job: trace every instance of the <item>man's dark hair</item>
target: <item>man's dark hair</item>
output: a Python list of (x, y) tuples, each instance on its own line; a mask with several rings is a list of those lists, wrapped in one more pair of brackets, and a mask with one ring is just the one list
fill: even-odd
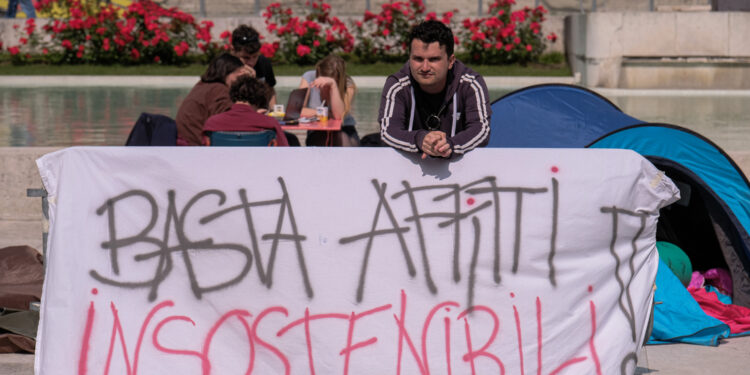
[(241, 76), (233, 83), (230, 89), (230, 97), (233, 102), (246, 102), (257, 108), (268, 108), (268, 98), (270, 95), (269, 87), (265, 83), (260, 81), (255, 78), (248, 76)]
[(454, 37), (451, 29), (441, 22), (436, 20), (429, 20), (421, 23), (412, 29), (409, 36), (409, 48), (411, 48), (412, 40), (417, 39), (426, 44), (438, 42), (440, 46), (444, 46), (447, 54), (450, 57), (454, 52)]
[(251, 54), (255, 53), (261, 48), (260, 37), (258, 32), (252, 27), (245, 25), (240, 25), (232, 31), (232, 46), (234, 50), (238, 52), (241, 51)]
[(244, 66), (244, 65), (240, 59), (228, 53), (223, 53), (212, 61), (206, 71), (201, 77), (201, 81), (208, 83), (216, 82), (225, 83), (226, 77), (236, 70)]

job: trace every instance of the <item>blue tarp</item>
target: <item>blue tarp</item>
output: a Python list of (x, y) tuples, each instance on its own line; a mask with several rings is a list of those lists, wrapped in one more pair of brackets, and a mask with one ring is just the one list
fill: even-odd
[(660, 260), (655, 283), (656, 287), (654, 299), (654, 319), (652, 333), (647, 344), (686, 343), (711, 346), (717, 346), (720, 339), (729, 337), (730, 333), (729, 326), (717, 319), (705, 314), (699, 305), (667, 265)]

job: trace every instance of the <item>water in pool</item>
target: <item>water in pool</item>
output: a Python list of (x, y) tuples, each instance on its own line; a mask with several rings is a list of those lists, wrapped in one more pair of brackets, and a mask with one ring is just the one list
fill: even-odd
[[(174, 117), (181, 100), (189, 93), (189, 88), (70, 88), (14, 88), (4, 87), (0, 93), (0, 146), (50, 146), (61, 147), (77, 145), (123, 145), (134, 123), (141, 112), (157, 113)], [(643, 121), (667, 123), (683, 126), (704, 135), (728, 152), (750, 150), (750, 97), (741, 95), (701, 96), (628, 95), (626, 91), (621, 91), (607, 97), (626, 113)], [(380, 89), (360, 89), (354, 103), (353, 113), (358, 122), (357, 128), (360, 136), (378, 131), (376, 119), (380, 96)], [(291, 88), (280, 88), (277, 94), (283, 104), (286, 100)], [(511, 90), (490, 90), (490, 97), (495, 100)]]

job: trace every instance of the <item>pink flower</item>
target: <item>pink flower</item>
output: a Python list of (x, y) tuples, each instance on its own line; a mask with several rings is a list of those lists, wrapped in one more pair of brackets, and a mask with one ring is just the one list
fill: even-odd
[(529, 44), (526, 45), (526, 50), (530, 52), (531, 50), (532, 52), (533, 47)]
[(296, 52), (298, 56), (302, 57), (310, 53), (311, 52), (311, 48), (305, 45), (301, 45), (303, 44), (299, 45), (298, 45), (296, 49)]
[(314, 40), (313, 42), (313, 46), (315, 47), (319, 47), (320, 46), (320, 42), (318, 40)]
[(513, 47), (513, 45), (509, 44), (505, 46), (506, 51), (511, 51)]
[(388, 29), (384, 29), (382, 32), (383, 36), (388, 36), (390, 34), (390, 30)]
[(47, 48), (43, 48), (42, 53), (44, 54), (42, 55), (47, 55), (49, 52)]
[(497, 42), (495, 45), (495, 49), (497, 50), (501, 50), (503, 47), (503, 43), (501, 42)]
[(109, 51), (110, 47), (110, 39), (108, 38), (104, 38), (103, 40), (102, 47), (105, 51)]

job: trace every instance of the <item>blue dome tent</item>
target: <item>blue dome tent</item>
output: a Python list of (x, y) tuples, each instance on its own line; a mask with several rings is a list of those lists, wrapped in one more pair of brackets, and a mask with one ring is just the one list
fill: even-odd
[(674, 181), (681, 191), (681, 200), (662, 209), (657, 230), (657, 240), (672, 242), (687, 253), (695, 270), (722, 268), (729, 270), (733, 283), (733, 304), (750, 307), (750, 185), (746, 177), (728, 155), (711, 141), (696, 133), (674, 125), (645, 123), (624, 113), (607, 99), (588, 89), (569, 85), (552, 84), (532, 86), (512, 92), (493, 102), (492, 132), (488, 147), (595, 148), (621, 148), (634, 150), (648, 159)]

